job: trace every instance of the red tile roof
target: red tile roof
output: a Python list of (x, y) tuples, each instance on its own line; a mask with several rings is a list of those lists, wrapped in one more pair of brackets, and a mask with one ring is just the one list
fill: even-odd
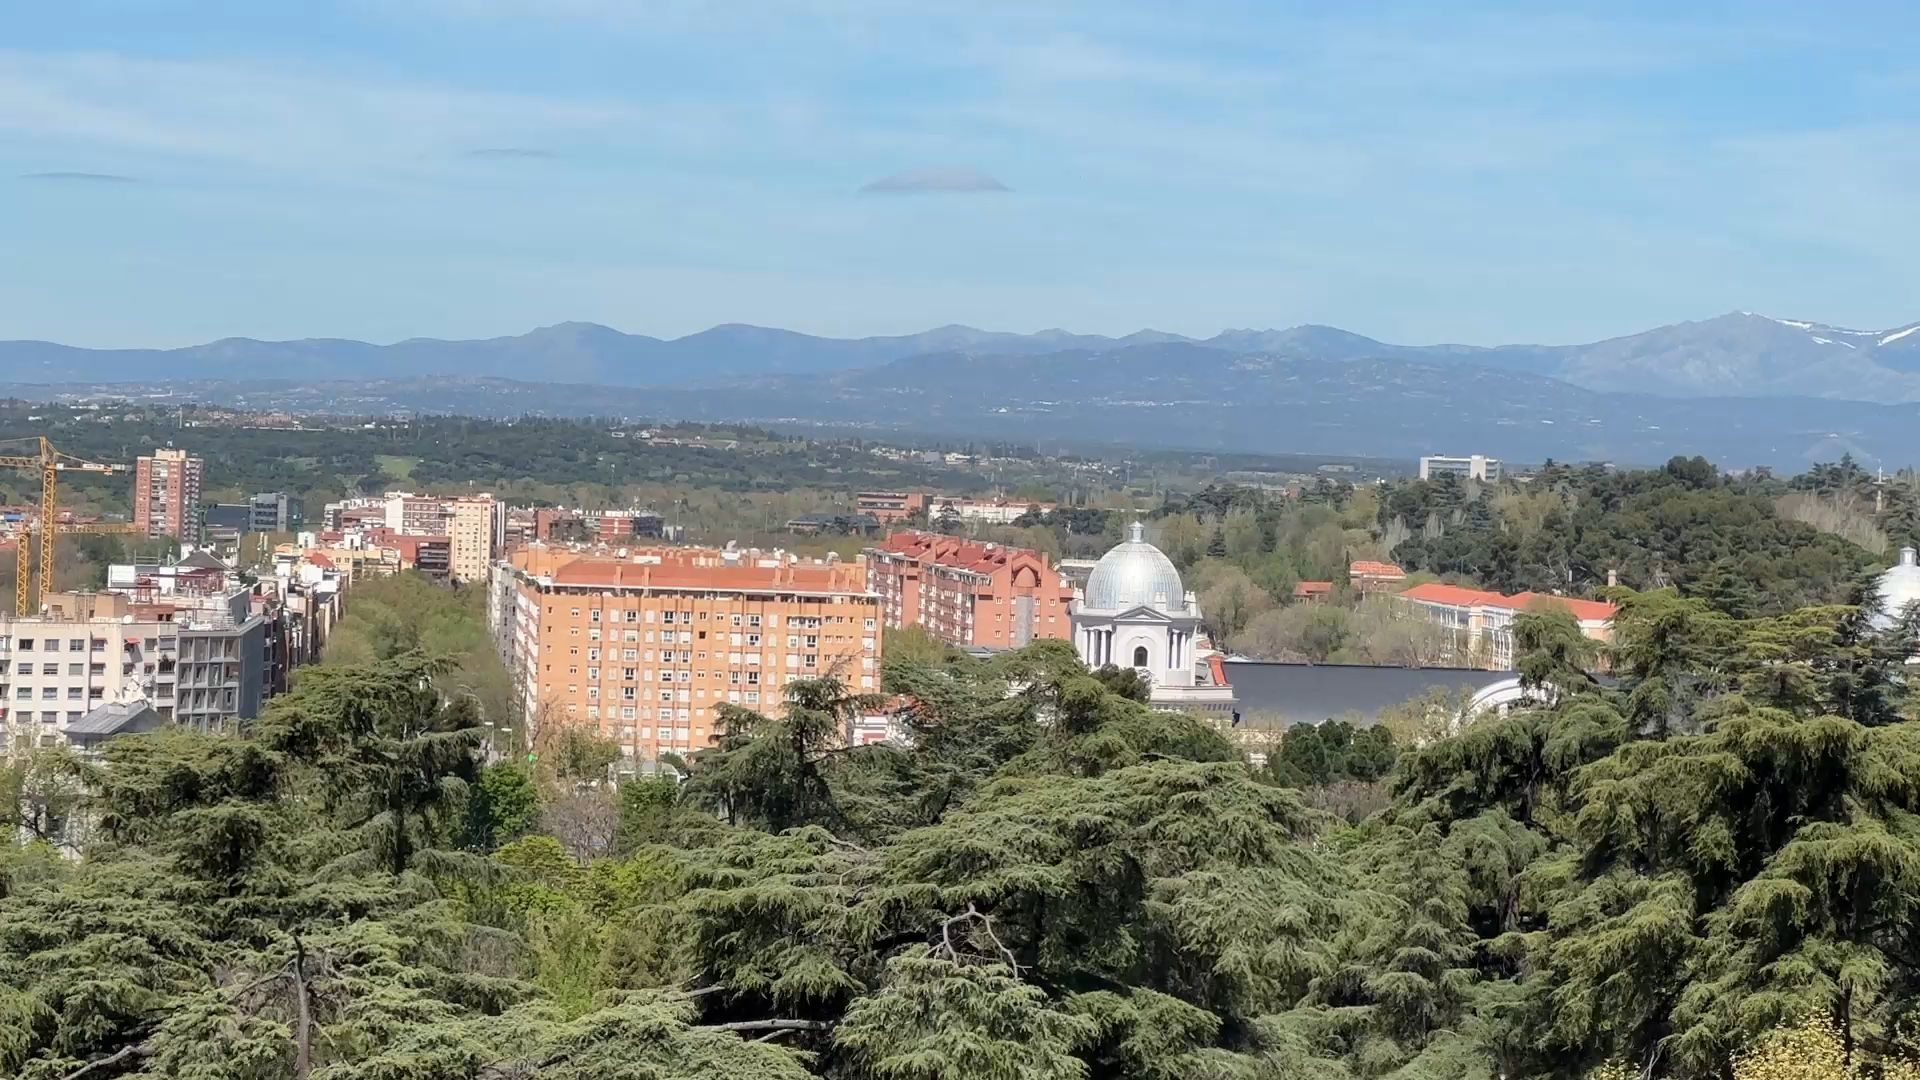
[(1334, 583), (1330, 581), (1300, 581), (1294, 586), (1293, 595), (1297, 598), (1331, 595), (1334, 588)]
[(1369, 560), (1356, 560), (1350, 564), (1350, 575), (1359, 575), (1394, 578), (1405, 577), (1404, 568), (1392, 563)]
[(1562, 597), (1534, 592), (1526, 592), (1510, 595), (1438, 583), (1427, 583), (1405, 590), (1397, 595), (1408, 599), (1433, 604), (1463, 607), (1497, 607), (1516, 611), (1533, 610), (1543, 606), (1561, 605), (1581, 621), (1608, 621), (1616, 614), (1617, 606), (1610, 603)]
[(966, 540), (941, 534), (908, 530), (894, 533), (886, 537), (877, 547), (881, 551), (905, 556), (926, 562), (987, 575), (1019, 558), (1030, 557), (1037, 559), (1045, 566), (1051, 566), (1046, 556), (1030, 549)]

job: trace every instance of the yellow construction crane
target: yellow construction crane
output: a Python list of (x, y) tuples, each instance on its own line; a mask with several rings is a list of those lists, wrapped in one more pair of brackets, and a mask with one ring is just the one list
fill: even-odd
[[(105, 464), (83, 460), (56, 450), (48, 438), (41, 436), (23, 440), (5, 440), (11, 442), (32, 441), (38, 445), (35, 455), (0, 455), (0, 467), (40, 472), (41, 478), (41, 496), (39, 510), (39, 573), (40, 595), (44, 597), (52, 592), (55, 560), (54, 551), (55, 537), (58, 532), (132, 532), (132, 527), (57, 526), (58, 472), (73, 471), (110, 474), (131, 472), (125, 464)], [(29, 602), (31, 533), (23, 524), (18, 539), (16, 567), (16, 613), (22, 617), (30, 614)]]

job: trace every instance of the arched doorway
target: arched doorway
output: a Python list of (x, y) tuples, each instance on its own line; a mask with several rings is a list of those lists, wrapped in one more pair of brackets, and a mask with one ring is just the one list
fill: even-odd
[(1148, 649), (1144, 645), (1135, 647), (1133, 654), (1133, 667), (1140, 669), (1146, 669), (1149, 665), (1149, 658)]

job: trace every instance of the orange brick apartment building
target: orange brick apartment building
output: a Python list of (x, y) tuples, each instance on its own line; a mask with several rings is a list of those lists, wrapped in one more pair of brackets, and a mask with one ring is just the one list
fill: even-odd
[(896, 533), (866, 552), (867, 589), (878, 597), (884, 625), (894, 627), (919, 626), (938, 639), (960, 646), (1019, 647), (1039, 638), (1070, 638), (1073, 588), (1043, 554), (1028, 549), (971, 541), (934, 533), (909, 531)]
[(857, 692), (878, 689), (881, 647), (878, 598), (869, 591), (859, 563), (798, 560), (786, 554), (679, 548), (650, 549), (620, 557), (535, 546), (518, 550), (495, 567), (490, 602), (496, 638), (535, 723), (586, 723), (618, 743), (635, 763), (653, 760), (663, 751), (684, 755), (708, 746), (718, 731), (719, 706), (729, 703), (777, 715), (788, 682), (834, 673)]

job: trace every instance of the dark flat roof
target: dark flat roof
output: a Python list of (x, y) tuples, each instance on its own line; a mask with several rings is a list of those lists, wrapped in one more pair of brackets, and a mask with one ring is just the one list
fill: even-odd
[(1243, 726), (1290, 726), (1298, 722), (1317, 723), (1343, 717), (1366, 726), (1375, 723), (1382, 710), (1401, 704), (1437, 687), (1471, 693), (1516, 676), (1516, 672), (1453, 668), (1415, 668), (1333, 664), (1322, 665), (1252, 661), (1227, 661), (1224, 669), (1234, 691)]

